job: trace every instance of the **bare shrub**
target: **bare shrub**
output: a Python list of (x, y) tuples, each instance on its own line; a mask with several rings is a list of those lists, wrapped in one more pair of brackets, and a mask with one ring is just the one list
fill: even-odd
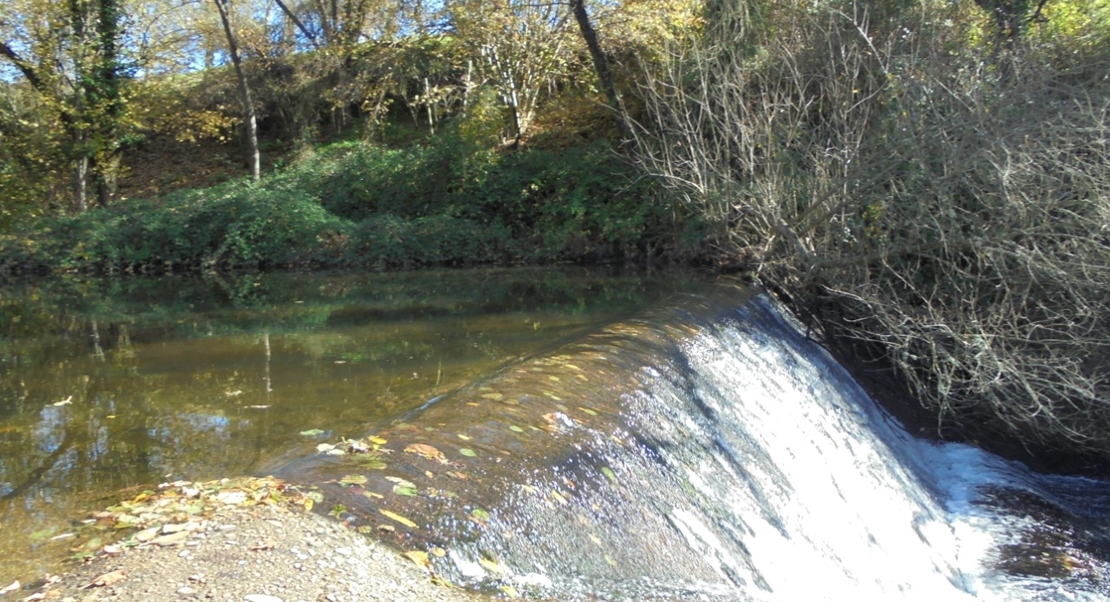
[(920, 5), (894, 15), (862, 10), (855, 5), (770, 3), (757, 10), (728, 2), (713, 2), (704, 39), (642, 69), (648, 119), (636, 130), (637, 158), (647, 171), (659, 175), (677, 197), (711, 221), (718, 250), (747, 262), (759, 276), (783, 286), (821, 319), (827, 335), (879, 344), (927, 407), (958, 422), (984, 421), (1025, 441), (1064, 450), (1110, 452), (1110, 402), (1106, 379), (1110, 356), (1110, 122), (1109, 54), (1086, 39), (1086, 52), (1057, 53), (1058, 46), (1018, 45), (1002, 55), (971, 44), (967, 17), (950, 6)]

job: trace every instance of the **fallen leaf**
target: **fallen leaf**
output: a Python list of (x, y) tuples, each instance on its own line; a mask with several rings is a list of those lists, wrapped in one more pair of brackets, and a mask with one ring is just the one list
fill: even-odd
[(86, 589), (94, 587), (101, 587), (110, 586), (121, 581), (125, 578), (125, 573), (121, 570), (116, 570), (101, 575), (92, 580), (90, 583), (82, 587), (82, 589)]
[(381, 514), (394, 521), (411, 528), (416, 528), (417, 524), (405, 517), (387, 510), (378, 510)]
[(459, 439), (465, 440), (469, 440), (472, 438), (468, 436), (460, 433), (460, 434), (457, 435)]
[(443, 453), (436, 448), (430, 445), (418, 443), (407, 445), (403, 452), (417, 455), (426, 459), (433, 460), (442, 463), (449, 463)]
[(601, 470), (602, 474), (608, 478), (612, 483), (616, 484), (619, 482), (613, 470), (608, 467), (603, 467)]
[(367, 438), (368, 441), (376, 445), (385, 445), (387, 442), (387, 440), (383, 438), (375, 436), (372, 436)]
[(489, 393), (481, 395), (482, 398), (487, 399), (494, 401), (499, 401), (504, 398), (503, 394), (499, 393)]
[(316, 436), (326, 432), (320, 429), (314, 428), (299, 432), (300, 436)]
[(415, 564), (423, 568), (431, 568), (427, 552), (415, 550), (411, 551), (405, 552), (402, 555), (410, 560)]
[(496, 561), (485, 558), (481, 558), (478, 563), (492, 573), (499, 575), (503, 575), (506, 571), (505, 567)]
[(524, 429), (518, 426), (514, 425), (510, 425), (508, 428), (512, 431), (518, 433), (523, 433)]
[(339, 484), (344, 486), (353, 485), (361, 485), (365, 484), (368, 480), (366, 476), (362, 475), (347, 475), (339, 480)]
[(446, 556), (446, 552), (443, 548), (437, 547), (432, 547), (430, 550), (431, 554), (437, 557), (442, 557)]
[(460, 448), (459, 451), (460, 454), (467, 457), (476, 457), (478, 453), (468, 448)]

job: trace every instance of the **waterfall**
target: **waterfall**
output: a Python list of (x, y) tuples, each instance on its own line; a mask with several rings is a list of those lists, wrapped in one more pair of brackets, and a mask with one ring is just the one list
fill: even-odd
[(529, 597), (592, 600), (1017, 600), (1106, 599), (1110, 484), (1097, 480), (1040, 475), (969, 446), (916, 439), (877, 406), (836, 362), (768, 295), (747, 288), (717, 285), (515, 363), (374, 430), (347, 455), (306, 457), (287, 470), (320, 486), (338, 515), (428, 562), (435, 574), (452, 582)]

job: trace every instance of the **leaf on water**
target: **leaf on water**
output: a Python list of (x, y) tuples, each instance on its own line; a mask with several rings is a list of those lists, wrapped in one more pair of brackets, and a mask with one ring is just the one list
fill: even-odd
[(407, 446), (404, 450), (407, 453), (414, 454), (427, 459), (437, 461), (442, 463), (446, 463), (447, 459), (441, 451), (430, 445), (418, 443), (414, 443)]
[(404, 496), (409, 497), (415, 496), (417, 492), (416, 488), (412, 487), (408, 487), (400, 485), (395, 485), (392, 490), (396, 495)]
[(611, 468), (607, 467), (603, 467), (601, 470), (602, 474), (609, 479), (612, 483), (617, 484), (618, 480), (614, 472)]
[(524, 429), (518, 426), (514, 425), (510, 425), (508, 428), (513, 432), (522, 433), (524, 432)]
[(472, 517), (483, 524), (489, 521), (490, 517), (490, 513), (486, 510), (481, 508), (473, 508), (470, 513)]
[(550, 375), (549, 374), (548, 379), (555, 382), (559, 382), (560, 380), (560, 378), (558, 376)]
[(518, 592), (510, 585), (506, 584), (502, 584), (499, 588), (508, 598), (514, 599), (519, 597)]
[(441, 558), (445, 556), (446, 552), (443, 548), (439, 547), (432, 547), (430, 550), (431, 554), (437, 557)]
[(552, 492), (552, 497), (562, 504), (567, 504), (568, 502), (565, 497), (560, 494), (557, 492)]
[(407, 480), (400, 477), (394, 476), (386, 476), (385, 479), (398, 485), (409, 487), (415, 487), (415, 484)]
[(310, 437), (320, 435), (326, 432), (320, 429), (314, 428), (299, 432), (300, 436), (305, 436)]
[(412, 528), (417, 528), (417, 524), (405, 517), (387, 510), (382, 509), (378, 511), (388, 518), (405, 526)]
[(369, 491), (364, 491), (362, 496), (372, 499), (384, 499), (384, 496), (375, 492)]
[(477, 453), (469, 448), (461, 448), (458, 450), (461, 455), (468, 457), (477, 457)]
[(579, 407), (578, 409), (592, 416), (596, 416), (597, 412), (594, 410), (587, 408), (583, 407)]
[(596, 534), (590, 533), (589, 536), (591, 540), (592, 541), (597, 545), (602, 545), (602, 541)]
[(346, 506), (341, 504), (337, 504), (329, 511), (329, 515), (338, 518), (347, 511)]
[(496, 561), (482, 557), (479, 561), (482, 566), (492, 573), (498, 575), (503, 575), (506, 571), (505, 567)]
[(472, 406), (476, 406), (474, 407), (480, 406), (480, 404), (475, 402), (467, 402), (467, 405)]
[(314, 505), (314, 501), (310, 498), (306, 497), (302, 499), (302, 504), (306, 512), (311, 512)]
[(376, 445), (385, 445), (387, 442), (387, 440), (383, 438), (375, 436), (367, 437), (367, 441)]
[(317, 452), (327, 452), (335, 449), (335, 445), (326, 443), (321, 443), (316, 446)]
[(355, 485), (361, 485), (365, 484), (368, 480), (366, 476), (362, 475), (347, 475), (339, 480), (339, 484), (344, 486)]
[(312, 500), (317, 503), (323, 502), (324, 498), (322, 493), (314, 490), (315, 491), (310, 491), (304, 494), (307, 498)]
[(520, 486), (527, 492), (531, 494), (534, 494), (538, 492), (538, 491), (539, 490), (532, 486), (524, 484)]
[(457, 435), (459, 439), (465, 440), (469, 440), (472, 438), (468, 436), (460, 433)]
[(402, 555), (418, 566), (424, 568), (431, 568), (427, 552), (415, 550), (412, 551), (404, 552)]
[(36, 542), (44, 540), (51, 536), (55, 533), (56, 529), (57, 528), (52, 527), (45, 529), (41, 530), (31, 533), (29, 537), (32, 542)]
[(500, 393), (489, 393), (481, 395), (481, 398), (490, 400), (495, 401), (499, 401), (503, 399), (504, 395)]
[(376, 458), (363, 458), (358, 462), (360, 466), (362, 466), (368, 469), (378, 470), (382, 470), (387, 468), (387, 464), (381, 460)]

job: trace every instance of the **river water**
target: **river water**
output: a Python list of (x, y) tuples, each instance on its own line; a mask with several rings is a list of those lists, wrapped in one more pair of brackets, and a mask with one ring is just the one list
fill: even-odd
[(247, 472), (272, 473), (316, 490), (319, 507), (406, 551), (424, 551), (440, 577), (484, 591), (560, 600), (1105, 600), (1108, 595), (1110, 482), (1039, 474), (966, 445), (931, 443), (911, 436), (883, 412), (769, 297), (751, 289), (694, 277), (618, 276), (578, 270), (486, 270), (398, 275), (278, 276), (230, 281), (217, 278), (59, 285), (4, 293), (0, 385), (0, 558), (0, 582), (43, 570), (75, 542), (57, 538), (84, 509), (113, 502), (123, 487)]

